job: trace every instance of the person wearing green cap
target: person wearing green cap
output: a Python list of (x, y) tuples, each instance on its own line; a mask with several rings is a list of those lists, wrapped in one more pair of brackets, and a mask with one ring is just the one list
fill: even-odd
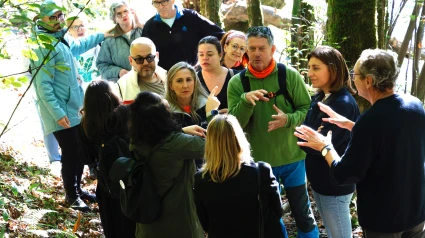
[[(82, 106), (83, 100), (83, 91), (79, 83), (77, 70), (74, 58), (101, 43), (107, 35), (103, 33), (98, 33), (79, 40), (68, 43), (63, 37), (66, 32), (63, 28), (65, 17), (63, 10), (65, 10), (60, 3), (54, 0), (44, 0), (40, 6), (40, 13), (36, 18), (36, 25), (33, 32), (34, 41), (42, 35), (54, 39), (51, 44), (55, 49), (50, 50), (51, 47), (40, 47), (34, 50), (38, 60), (31, 60), (31, 72), (34, 78), (34, 82), (35, 96), (37, 108), (40, 113), (42, 123), (45, 135), (53, 133), (58, 142), (62, 152), (62, 166), (61, 171), (65, 194), (65, 204), (74, 209), (84, 211), (91, 210), (83, 200), (93, 202), (97, 201), (95, 195), (91, 194), (86, 191), (82, 190), (80, 184), (84, 167), (81, 156), (79, 152), (78, 137), (78, 129), (80, 122), (80, 118), (79, 111)], [(46, 55), (50, 56), (45, 60)]]

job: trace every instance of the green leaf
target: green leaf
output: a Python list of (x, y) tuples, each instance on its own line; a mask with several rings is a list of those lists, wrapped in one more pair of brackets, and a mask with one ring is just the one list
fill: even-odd
[(21, 83), (17, 81), (16, 81), (12, 83), (12, 85), (18, 88), (22, 86), (22, 83)]
[(48, 70), (43, 67), (41, 69), (44, 73), (48, 75), (52, 78), (53, 78), (53, 76)]
[(5, 203), (4, 198), (0, 198), (0, 207), (2, 208), (3, 207)]
[(12, 190), (12, 194), (13, 192), (14, 196), (18, 196), (19, 192), (17, 187), (15, 186), (17, 185), (13, 185), (11, 188)]
[(47, 43), (52, 43), (52, 38), (49, 36), (45, 34), (40, 34), (37, 36), (40, 41)]
[(22, 50), (22, 52), (23, 56), (30, 59), (34, 61), (38, 61), (38, 58), (35, 52), (31, 49), (26, 49)]
[(44, 47), (45, 48), (49, 50), (50, 50), (54, 51), (55, 49), (53, 45), (51, 44), (46, 43), (42, 43), (42, 44)]
[(21, 76), (17, 79), (19, 82), (26, 83), (29, 81), (29, 80), (27, 76)]
[(74, 2), (73, 4), (76, 8), (81, 9), (85, 8), (85, 5), (80, 3)]
[(28, 189), (30, 191), (34, 189), (34, 188), (38, 188), (40, 185), (40, 183), (34, 183), (30, 185)]
[(9, 220), (9, 215), (6, 210), (4, 210), (2, 215), (4, 220), (7, 221)]
[(40, 7), (40, 4), (33, 3), (29, 3), (25, 5), (35, 8), (40, 9), (41, 5)]
[(93, 11), (89, 8), (86, 8), (83, 10), (85, 14), (93, 18), (96, 18), (96, 16)]
[(63, 65), (55, 65), (54, 67), (58, 70), (62, 72), (62, 73), (68, 70), (69, 70), (71, 69), (67, 66)]

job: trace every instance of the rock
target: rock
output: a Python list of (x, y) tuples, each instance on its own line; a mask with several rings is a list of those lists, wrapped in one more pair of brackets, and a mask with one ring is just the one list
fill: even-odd
[(261, 1), (262, 5), (269, 6), (274, 7), (272, 8), (282, 9), (286, 4), (284, 0), (263, 0)]
[[(223, 16), (223, 21), (226, 31), (233, 29), (242, 31), (246, 31), (248, 29), (248, 25), (247, 2), (245, 1), (238, 1), (231, 4), (221, 4), (221, 13), (224, 17)], [(292, 21), (290, 18), (284, 18), (281, 10), (276, 9), (273, 7), (262, 5), (263, 16), (265, 25), (273, 25), (279, 28), (283, 28)]]

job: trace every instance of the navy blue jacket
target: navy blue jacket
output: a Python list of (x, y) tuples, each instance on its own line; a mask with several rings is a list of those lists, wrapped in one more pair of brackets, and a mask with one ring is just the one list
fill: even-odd
[[(301, 147), (306, 153), (306, 171), (308, 179), (313, 190), (321, 195), (332, 196), (337, 196), (346, 195), (354, 192), (355, 186), (356, 185), (352, 184), (345, 186), (339, 186), (333, 178), (329, 174), (329, 166), (319, 150), (317, 151), (307, 147)], [(350, 131), (346, 129), (343, 129), (331, 123), (323, 122), (322, 118), (328, 118), (328, 115), (321, 111), (317, 103), (322, 101), (325, 93), (321, 92), (315, 95), (311, 103), (311, 107), (307, 113), (305, 120), (303, 124), (317, 130), (322, 124), (321, 133), (326, 136), (328, 131), (332, 131), (332, 142), (339, 155), (343, 155), (350, 139)], [(360, 113), (356, 101), (345, 87), (336, 92), (331, 94), (323, 103), (329, 106), (337, 113), (347, 118), (352, 121), (356, 120)]]
[(180, 9), (176, 6), (177, 11), (175, 21), (171, 27), (162, 21), (158, 13), (146, 22), (141, 36), (149, 38), (153, 41), (159, 54), (159, 65), (167, 71), (175, 64), (181, 61), (185, 61), (190, 64), (195, 65), (197, 61), (197, 49), (199, 41), (206, 36), (215, 36), (220, 40), (224, 32), (222, 29), (206, 18), (197, 13), (196, 11), (188, 9)]
[(378, 232), (392, 233), (404, 231), (417, 225), (425, 220), (425, 113), (422, 103), (416, 98), (409, 95), (400, 95), (396, 94), (376, 101), (373, 106), (359, 117), (352, 130), (351, 138), (345, 153), (339, 162), (333, 161), (331, 171), (340, 184), (356, 183), (358, 196), (357, 203), (359, 222), (363, 229)]

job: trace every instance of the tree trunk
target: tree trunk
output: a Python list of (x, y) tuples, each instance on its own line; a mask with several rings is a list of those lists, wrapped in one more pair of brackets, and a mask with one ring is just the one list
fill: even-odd
[(387, 4), (388, 4), (387, 0), (377, 0), (377, 27), (378, 43), (377, 47), (381, 49), (386, 49), (387, 47), (387, 43), (386, 45), (387, 40), (387, 36), (386, 31), (388, 30), (386, 26), (387, 26), (388, 21), (387, 8)]
[(408, 46), (412, 38), (414, 29), (415, 29), (416, 25), (417, 16), (418, 16), (421, 5), (416, 1), (416, 3), (411, 16), (410, 19), (409, 25), (406, 32), (405, 36), (399, 51), (398, 54), (398, 65), (400, 68), (402, 64), (404, 59), (407, 52)]
[[(376, 1), (352, 0), (348, 1), (336, 0), (328, 0), (328, 8), (327, 12), (328, 20), (326, 24), (327, 34), (327, 44), (336, 48), (342, 53), (350, 69), (354, 66), (359, 56), (364, 49), (375, 48), (377, 43), (376, 34), (376, 22), (375, 18), (376, 14)], [(370, 107), (370, 103), (366, 100), (357, 96), (356, 100), (361, 110), (362, 111)]]
[(425, 101), (425, 64), (424, 64), (421, 71), (419, 76), (418, 78), (416, 95), (419, 99), (420, 101), (424, 103)]
[(327, 44), (334, 46), (342, 53), (347, 62), (350, 67), (353, 67), (361, 52), (365, 49), (372, 48), (376, 48), (377, 39), (376, 38), (376, 22), (375, 18), (376, 8), (376, 1), (353, 0), (349, 1), (335, 0), (328, 0), (328, 8), (327, 12), (328, 20), (326, 25), (327, 33)]
[(217, 25), (221, 28), (222, 28), (222, 22), (220, 18), (220, 6), (221, 0), (208, 0), (206, 3), (206, 17)]
[(249, 19), (248, 18), (249, 24), (249, 26), (262, 26), (264, 25), (262, 12), (261, 7), (261, 0), (247, 0), (247, 7)]
[(421, 15), (417, 32), (415, 38), (414, 50), (414, 54), (412, 72), (412, 78), (411, 95), (416, 95), (417, 89), (417, 76), (419, 73), (419, 61), (421, 57), (422, 45), (423, 38), (424, 34), (424, 24), (423, 19), (425, 19), (425, 4), (422, 4), (422, 6)]
[(307, 53), (313, 50), (315, 46), (314, 39), (314, 30), (311, 30), (312, 22), (314, 21), (313, 8), (311, 5), (304, 1), (299, 0), (295, 0), (294, 2), (292, 14), (291, 41), (291, 48), (290, 52), (291, 58), (291, 62), (292, 66), (299, 70), (304, 70), (307, 66), (307, 58), (306, 60)]
[(200, 13), (201, 12), (200, 5), (200, 1), (202, 0), (183, 0), (182, 3), (183, 7), (188, 9), (192, 9)]
[(210, 0), (200, 0), (200, 11), (199, 13), (204, 16), (207, 16), (206, 6), (208, 1)]
[(298, 44), (301, 25), (300, 10), (301, 10), (301, 0), (294, 0), (293, 2), (292, 15), (292, 25), (290, 29), (291, 37), (291, 41), (290, 48), (291, 64), (294, 68), (298, 69), (298, 65), (300, 54), (299, 56), (298, 49)]

